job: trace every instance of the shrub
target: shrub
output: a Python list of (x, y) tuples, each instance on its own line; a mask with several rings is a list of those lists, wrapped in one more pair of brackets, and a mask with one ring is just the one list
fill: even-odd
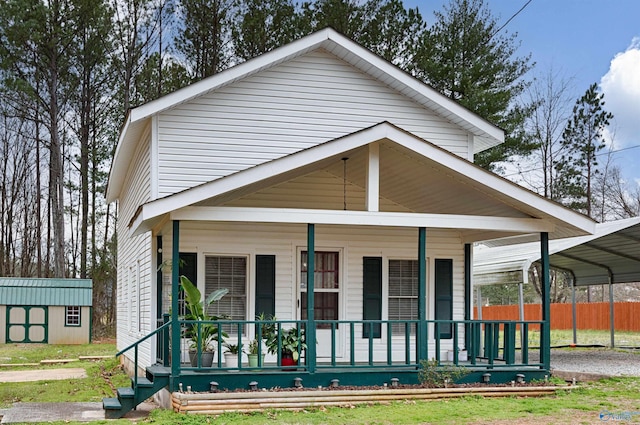
[(469, 373), (469, 371), (466, 367), (451, 365), (439, 365), (439, 362), (435, 358), (430, 360), (423, 360), (420, 362), (421, 368), (418, 372), (418, 378), (421, 384), (425, 386), (439, 388), (444, 387), (449, 383), (454, 383), (461, 379)]

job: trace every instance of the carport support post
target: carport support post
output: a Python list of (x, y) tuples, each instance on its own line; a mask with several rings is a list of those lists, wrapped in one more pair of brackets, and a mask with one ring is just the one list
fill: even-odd
[[(427, 360), (427, 334), (426, 311), (426, 228), (420, 226), (419, 230), (418, 247), (418, 320), (418, 339), (419, 343), (418, 354), (419, 360)], [(440, 335), (434, 335), (437, 339)]]
[(573, 340), (573, 344), (576, 345), (577, 343), (577, 321), (576, 298), (576, 283), (575, 276), (572, 276), (572, 326)]
[(306, 353), (307, 357), (306, 362), (309, 373), (314, 373), (316, 368), (316, 335), (314, 311), (315, 305), (314, 294), (315, 256), (315, 224), (308, 224), (307, 235), (307, 311), (306, 341), (307, 345)]
[(542, 305), (542, 322), (541, 337), (540, 358), (544, 369), (550, 370), (550, 297), (549, 252), (549, 240), (547, 232), (541, 232), (540, 236), (541, 252), (541, 273)]
[(612, 277), (609, 273), (609, 290), (610, 324), (610, 336), (611, 348), (615, 348), (615, 330), (614, 309), (614, 298), (612, 282)]
[(173, 221), (172, 246), (172, 275), (171, 298), (171, 374), (170, 391), (176, 391), (178, 386), (177, 381), (179, 380), (180, 368), (181, 349), (180, 327), (178, 321), (179, 276), (179, 233), (180, 223), (177, 219)]

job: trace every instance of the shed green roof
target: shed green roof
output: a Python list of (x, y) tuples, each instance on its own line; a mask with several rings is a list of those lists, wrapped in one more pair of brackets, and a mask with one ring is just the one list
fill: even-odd
[(0, 305), (43, 306), (92, 306), (92, 281), (89, 279), (52, 279), (30, 278), (0, 278)]

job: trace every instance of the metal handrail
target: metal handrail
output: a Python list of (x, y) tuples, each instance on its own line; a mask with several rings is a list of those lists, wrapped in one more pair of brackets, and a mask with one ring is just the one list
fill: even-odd
[(138, 380), (138, 348), (140, 344), (158, 333), (171, 325), (171, 320), (153, 331), (134, 343), (116, 353), (115, 356), (116, 358), (133, 348), (134, 348), (134, 367), (133, 386), (135, 392), (137, 390)]

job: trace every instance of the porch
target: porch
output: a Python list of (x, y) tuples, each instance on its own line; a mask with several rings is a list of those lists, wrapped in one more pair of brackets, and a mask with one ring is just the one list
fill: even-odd
[[(374, 320), (361, 320), (315, 321), (315, 327), (330, 331), (330, 357), (313, 357), (299, 345), (299, 362), (292, 366), (283, 364), (281, 330), (296, 328), (299, 333), (308, 329), (308, 321), (294, 320), (217, 321), (213, 322), (178, 320), (180, 335), (189, 327), (200, 337), (204, 326), (215, 325), (244, 348), (248, 345), (251, 335), (262, 342), (262, 328), (272, 325), (278, 331), (277, 350), (275, 354), (262, 360), (267, 349), (262, 343), (258, 345), (258, 366), (249, 365), (247, 357), (242, 351), (236, 354), (237, 365), (227, 365), (223, 358), (224, 347), (222, 337), (215, 342), (215, 357), (211, 367), (203, 364), (200, 349), (195, 354), (195, 364), (170, 361), (176, 353), (180, 359), (187, 358), (184, 344), (177, 350), (172, 350), (171, 339), (172, 322), (166, 317), (154, 332), (118, 353), (119, 356), (133, 350), (134, 366), (138, 371), (139, 344), (155, 340), (156, 364), (146, 368), (144, 376), (133, 375), (131, 388), (119, 388), (117, 398), (105, 399), (104, 404), (108, 417), (119, 417), (161, 389), (166, 388), (171, 392), (210, 392), (272, 388), (326, 388), (332, 386), (371, 386), (392, 388), (396, 386), (419, 384), (418, 373), (421, 368), (432, 367), (436, 369), (455, 366), (466, 369), (466, 374), (458, 383), (478, 382), (486, 384), (540, 380), (550, 373), (547, 366), (537, 360), (530, 361), (530, 352), (540, 347), (543, 321), (431, 320), (422, 321)], [(338, 329), (343, 329), (346, 339), (345, 356), (338, 357)], [(423, 340), (419, 338), (421, 326), (424, 332)], [(532, 348), (530, 341), (537, 341), (538, 345)]]

